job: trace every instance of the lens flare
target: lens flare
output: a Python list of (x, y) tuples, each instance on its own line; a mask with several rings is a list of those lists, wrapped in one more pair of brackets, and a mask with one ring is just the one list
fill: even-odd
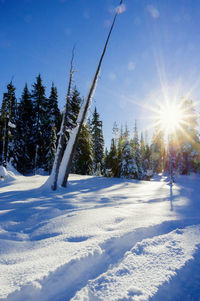
[(157, 123), (159, 126), (160, 124), (161, 130), (167, 134), (173, 133), (178, 129), (182, 126), (181, 125), (185, 122), (185, 115), (183, 110), (180, 105), (179, 105), (175, 103), (168, 103), (164, 106), (161, 106), (157, 113)]

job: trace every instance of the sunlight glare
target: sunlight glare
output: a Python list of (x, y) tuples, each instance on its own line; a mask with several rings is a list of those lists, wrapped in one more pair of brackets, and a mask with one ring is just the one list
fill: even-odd
[(158, 112), (158, 123), (163, 131), (168, 134), (171, 133), (175, 132), (181, 125), (184, 121), (184, 115), (183, 111), (179, 105), (175, 103), (168, 103), (164, 106), (160, 107), (160, 109)]

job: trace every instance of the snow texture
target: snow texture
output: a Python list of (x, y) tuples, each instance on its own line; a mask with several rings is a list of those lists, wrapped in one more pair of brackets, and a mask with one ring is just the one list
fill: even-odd
[(14, 124), (10, 121), (9, 120), (8, 125), (10, 128), (16, 128), (16, 125)]
[(0, 178), (5, 178), (7, 175), (7, 171), (5, 167), (1, 165), (0, 168)]
[(15, 180), (17, 175), (20, 175), (15, 169), (13, 166), (8, 163), (7, 165), (7, 169), (3, 166), (1, 164), (0, 169), (0, 180), (4, 180), (5, 183), (7, 183), (11, 181)]
[(32, 301), (34, 300), (47, 301), (114, 300), (150, 300), (154, 301), (169, 300), (200, 300), (200, 255), (199, 251), (200, 241), (200, 204), (199, 200), (200, 190), (199, 183), (200, 177), (195, 175), (181, 176), (177, 179), (177, 183), (171, 187), (167, 179), (160, 175), (151, 181), (138, 181), (123, 179), (70, 175), (68, 189), (59, 188), (56, 192), (50, 191), (42, 186), (48, 177), (42, 176), (25, 177), (13, 174), (12, 181), (0, 181), (0, 300)]

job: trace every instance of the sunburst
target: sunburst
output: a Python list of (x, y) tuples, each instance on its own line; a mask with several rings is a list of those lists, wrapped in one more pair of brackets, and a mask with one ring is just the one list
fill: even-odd
[(160, 130), (164, 132), (166, 134), (174, 134), (179, 128), (180, 130), (182, 126), (185, 122), (186, 124), (186, 119), (187, 119), (184, 111), (181, 105), (181, 104), (167, 102), (165, 105), (160, 105), (159, 108), (156, 113), (157, 124), (160, 128)]

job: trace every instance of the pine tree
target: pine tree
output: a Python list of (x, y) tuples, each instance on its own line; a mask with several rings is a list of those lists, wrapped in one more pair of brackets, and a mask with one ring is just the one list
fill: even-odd
[(99, 120), (99, 114), (97, 113), (96, 106), (95, 108), (91, 123), (91, 129), (93, 144), (94, 163), (94, 172), (98, 175), (102, 174), (103, 170), (104, 162), (104, 141), (102, 127), (102, 121)]
[(52, 83), (50, 95), (48, 102), (48, 114), (50, 114), (52, 123), (54, 123), (55, 129), (56, 129), (56, 133), (58, 133), (60, 129), (61, 121), (61, 115), (60, 111), (58, 107), (58, 96), (57, 89), (54, 84), (55, 83)]
[(57, 134), (59, 130), (61, 118), (61, 116), (60, 112), (58, 108), (58, 103), (57, 98), (58, 100), (57, 90), (53, 83), (52, 84), (51, 91), (49, 99), (47, 99), (46, 110), (46, 118), (44, 135), (47, 137), (45, 138), (46, 144), (46, 152), (45, 161), (43, 162), (43, 166), (44, 170), (48, 172), (50, 174), (53, 164), (55, 156), (56, 151), (57, 139)]
[(46, 160), (46, 156), (48, 152), (49, 139), (48, 135), (46, 131), (49, 121), (49, 117), (47, 113), (47, 109), (48, 101), (46, 98), (45, 93), (45, 88), (42, 83), (42, 80), (40, 75), (40, 73), (36, 79), (36, 81), (33, 85), (32, 95), (34, 112), (35, 113), (34, 120), (34, 135), (35, 157), (35, 169), (41, 168), (44, 169)]
[(0, 153), (1, 155), (0, 164), (7, 168), (7, 162), (13, 157), (14, 153), (14, 148), (13, 139), (16, 126), (15, 123), (16, 123), (16, 119), (17, 105), (15, 94), (15, 88), (12, 83), (12, 80), (7, 86), (7, 91), (8, 92), (4, 93), (3, 98), (1, 110), (1, 132), (0, 137), (1, 135), (1, 141)]
[(118, 155), (117, 150), (116, 143), (114, 138), (112, 138), (111, 143), (110, 151), (108, 155), (108, 163), (107, 161), (109, 172), (109, 176), (116, 177), (118, 176)]
[[(68, 109), (67, 116), (67, 129), (69, 133), (77, 124), (76, 122), (77, 120), (80, 109), (81, 103), (82, 103), (82, 99), (80, 96), (80, 94), (75, 86), (72, 90), (70, 97), (70, 102), (69, 100), (67, 111)], [(68, 138), (68, 135), (67, 136)]]
[(143, 179), (144, 175), (144, 171), (142, 167), (142, 161), (140, 149), (139, 139), (138, 135), (137, 124), (135, 120), (134, 135), (133, 140), (131, 142), (132, 149), (133, 155), (133, 157), (136, 163), (137, 169), (137, 173), (136, 178), (139, 179)]
[[(66, 137), (68, 142), (68, 140), (70, 131), (72, 131), (77, 125), (77, 120), (80, 109), (81, 103), (82, 103), (82, 99), (80, 96), (80, 94), (76, 86), (72, 89), (72, 91), (70, 96), (70, 100), (68, 103), (67, 124), (66, 122), (67, 130)], [(78, 170), (80, 169), (75, 166), (80, 164), (79, 159), (79, 155), (78, 153), (79, 151), (77, 146), (74, 157), (72, 161), (71, 172), (75, 173), (79, 173)], [(90, 129), (89, 122), (88, 123), (87, 128)]]
[(136, 178), (138, 173), (138, 170), (137, 165), (133, 157), (130, 143), (129, 138), (129, 132), (127, 126), (126, 127), (124, 134), (123, 142), (122, 147), (122, 153), (121, 162), (122, 160), (121, 169), (121, 175), (119, 175), (123, 178)]
[(121, 126), (119, 137), (117, 140), (117, 161), (116, 163), (117, 167), (117, 171), (115, 177), (121, 177), (122, 163), (122, 155), (124, 138), (123, 126)]
[(143, 135), (143, 133), (141, 133), (140, 144), (140, 151), (141, 157), (142, 167), (145, 173), (148, 168), (148, 164), (146, 160), (146, 156), (144, 155), (146, 155), (145, 148), (145, 143)]
[(153, 174), (151, 170), (150, 163), (151, 152), (148, 144), (147, 133), (146, 131), (145, 135), (146, 137), (144, 140), (143, 133), (141, 133), (140, 146), (140, 150), (141, 160), (142, 168), (144, 172), (144, 178), (149, 179), (151, 174), (152, 176)]
[(15, 166), (20, 173), (25, 174), (32, 172), (34, 167), (34, 154), (35, 156), (34, 148), (33, 125), (34, 119), (33, 106), (32, 102), (31, 95), (26, 84), (22, 94), (21, 100), (18, 106), (18, 112), (16, 126), (16, 137), (15, 142), (16, 158), (14, 162)]
[(108, 152), (106, 148), (104, 164), (105, 166), (105, 174), (106, 176), (115, 177), (120, 177), (121, 159), (121, 151), (119, 151), (119, 143), (120, 139), (119, 130), (116, 122), (114, 122), (113, 129), (112, 131), (113, 137), (111, 141), (111, 144), (109, 152)]
[(93, 173), (93, 146), (92, 139), (88, 124), (86, 124), (86, 125), (82, 127), (76, 151), (74, 160), (75, 164), (73, 168), (75, 173), (85, 175), (92, 175)]
[(116, 146), (120, 135), (118, 126), (116, 120), (113, 125), (112, 133), (116, 144)]

